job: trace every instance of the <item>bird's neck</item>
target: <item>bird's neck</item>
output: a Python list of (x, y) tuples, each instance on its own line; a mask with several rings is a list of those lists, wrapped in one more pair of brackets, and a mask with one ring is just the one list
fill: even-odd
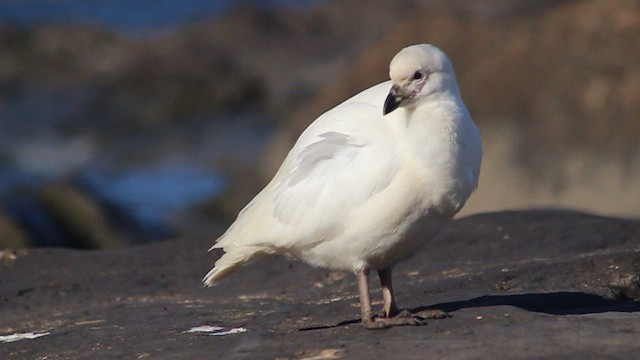
[(417, 127), (421, 128), (428, 124), (429, 127), (436, 126), (447, 126), (446, 122), (447, 116), (453, 112), (459, 112), (460, 109), (467, 109), (460, 98), (457, 92), (441, 93), (435, 94), (418, 105), (419, 106), (399, 109), (397, 118), (391, 120), (399, 125), (403, 128), (410, 130)]

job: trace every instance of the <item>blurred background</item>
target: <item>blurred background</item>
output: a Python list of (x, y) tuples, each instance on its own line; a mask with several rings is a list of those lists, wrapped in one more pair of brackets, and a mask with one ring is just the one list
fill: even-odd
[(188, 234), (213, 238), (214, 230), (229, 223), (239, 211), (269, 180), (301, 131), (321, 113), (361, 90), (386, 79), (389, 60), (402, 46), (428, 41), (444, 49), (452, 59), (465, 100), (484, 137), (485, 155), (480, 187), (460, 215), (498, 210), (543, 207), (569, 208), (613, 216), (640, 217), (640, 1), (628, 0), (486, 0), (482, 1), (286, 0), (0, 0), (0, 249), (39, 246), (63, 246), (81, 248), (109, 248), (143, 243)]

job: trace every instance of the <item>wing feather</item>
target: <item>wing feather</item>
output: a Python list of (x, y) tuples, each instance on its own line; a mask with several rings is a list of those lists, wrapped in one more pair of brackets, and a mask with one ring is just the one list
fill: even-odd
[[(347, 225), (351, 211), (388, 187), (393, 180), (400, 166), (393, 141), (387, 141), (388, 133), (382, 120), (381, 104), (388, 88), (383, 84), (367, 90), (371, 93), (370, 99), (360, 94), (322, 115), (301, 135), (272, 181), (240, 213), (237, 220), (213, 247), (226, 249), (231, 246), (262, 246), (286, 251), (297, 248), (305, 248), (334, 235)], [(362, 126), (362, 122), (367, 122), (368, 126)]]
[(396, 174), (399, 164), (389, 146), (366, 144), (347, 134), (335, 132), (321, 133), (316, 142), (309, 144), (299, 153), (291, 170), (284, 175), (276, 190), (274, 199), (273, 216), (280, 224), (293, 229), (302, 236), (294, 239), (295, 246), (305, 246), (312, 242), (321, 241), (324, 236), (332, 236), (341, 231), (344, 226), (348, 226), (349, 216), (352, 210), (362, 205), (368, 200), (389, 186)]

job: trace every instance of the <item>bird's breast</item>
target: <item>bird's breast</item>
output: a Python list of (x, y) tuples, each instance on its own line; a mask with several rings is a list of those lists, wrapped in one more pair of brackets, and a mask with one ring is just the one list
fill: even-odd
[(400, 143), (400, 153), (414, 179), (416, 187), (416, 196), (421, 199), (423, 211), (433, 211), (452, 216), (458, 212), (475, 189), (477, 185), (482, 151), (478, 134), (473, 123), (467, 124), (461, 119), (456, 118), (452, 119), (442, 116), (440, 122), (427, 122), (408, 128), (404, 135), (404, 139)]

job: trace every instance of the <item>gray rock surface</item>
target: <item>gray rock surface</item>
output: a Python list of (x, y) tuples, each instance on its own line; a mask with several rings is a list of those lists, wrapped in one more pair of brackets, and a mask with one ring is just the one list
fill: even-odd
[[(442, 237), (427, 244), (418, 254), (396, 268), (396, 284), (400, 305), (415, 311), (437, 308), (447, 311), (452, 317), (428, 322), (427, 326), (368, 331), (359, 326), (356, 280), (352, 274), (316, 269), (284, 258), (268, 257), (244, 268), (215, 288), (203, 288), (199, 281), (213, 263), (215, 255), (205, 252), (215, 236), (185, 238), (117, 250), (84, 251), (61, 249), (31, 249), (3, 255), (0, 264), (0, 336), (28, 332), (50, 332), (41, 338), (0, 344), (0, 359), (20, 359), (151, 358), (155, 359), (218, 358), (340, 359), (401, 358), (413, 359), (560, 358), (637, 358), (640, 341), (640, 222), (564, 211), (543, 210), (481, 214), (454, 221)], [(219, 336), (184, 332), (204, 325), (246, 329), (246, 332)]]

